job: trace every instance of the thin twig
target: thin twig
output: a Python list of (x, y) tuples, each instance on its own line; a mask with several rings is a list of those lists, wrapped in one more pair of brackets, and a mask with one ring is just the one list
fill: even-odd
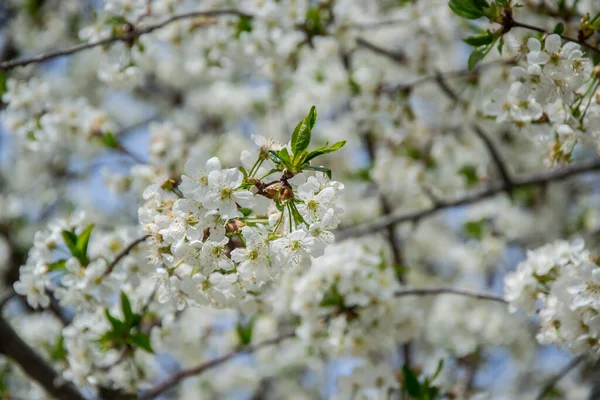
[[(515, 64), (516, 60), (515, 58), (504, 60), (498, 60), (483, 64), (470, 71), (467, 69), (454, 70), (454, 71), (441, 72), (442, 76), (446, 79), (468, 76), (475, 76), (482, 71), (491, 67), (511, 65)], [(393, 94), (399, 91), (412, 89), (423, 84), (434, 82), (438, 79), (440, 72), (434, 74), (422, 77), (408, 83), (400, 83), (383, 86), (378, 90), (382, 93)]]
[(222, 356), (218, 357), (194, 367), (180, 371), (156, 386), (155, 388), (143, 394), (139, 398), (139, 400), (147, 400), (155, 398), (169, 389), (177, 385), (182, 381), (192, 376), (198, 375), (208, 370), (218, 366), (242, 354), (249, 354), (266, 347), (277, 344), (287, 339), (295, 336), (295, 332), (289, 332), (280, 335), (274, 338), (263, 341), (256, 344), (245, 347)]
[[(476, 123), (472, 123), (471, 126), (476, 134), (484, 144), (488, 153), (492, 159), (492, 160), (502, 179), (507, 185), (511, 185), (512, 180), (510, 176), (506, 162), (503, 159), (499, 151), (491, 140), (489, 136), (480, 125)], [(438, 73), (436, 79), (437, 83), (445, 94), (452, 100), (457, 103), (462, 102), (456, 92), (445, 80), (441, 73)]]
[(449, 201), (440, 201), (436, 204), (430, 207), (417, 211), (406, 213), (393, 213), (379, 218), (374, 221), (341, 230), (336, 235), (337, 240), (343, 240), (348, 238), (367, 235), (385, 229), (390, 226), (404, 222), (415, 221), (434, 214), (442, 210), (454, 207), (476, 203), (495, 196), (501, 193), (508, 192), (515, 189), (529, 186), (544, 185), (551, 182), (557, 182), (568, 178), (574, 176), (593, 171), (600, 170), (600, 157), (595, 159), (570, 165), (566, 167), (559, 169), (530, 174), (520, 177), (512, 178), (512, 182), (508, 183), (503, 181), (490, 184), (488, 188), (482, 191), (467, 195), (458, 199)]
[(150, 235), (145, 235), (137, 239), (131, 243), (118, 254), (112, 262), (108, 265), (107, 269), (104, 274), (104, 276), (109, 275), (119, 262), (125, 257), (138, 245), (146, 240)]
[(542, 388), (540, 392), (536, 398), (536, 400), (543, 400), (551, 391), (559, 381), (578, 365), (585, 360), (585, 356), (581, 355), (572, 359), (566, 366), (549, 379), (545, 385)]
[(8, 70), (17, 67), (37, 63), (72, 54), (89, 49), (110, 44), (114, 42), (130, 42), (142, 35), (152, 32), (180, 20), (200, 17), (204, 17), (228, 15), (248, 18), (252, 18), (253, 16), (236, 9), (215, 9), (217, 10), (196, 11), (179, 14), (174, 15), (160, 22), (143, 27), (135, 27), (129, 32), (90, 42), (77, 45), (71, 47), (26, 58), (11, 60), (0, 63), (0, 70)]
[[(539, 32), (545, 34), (549, 35), (554, 33), (542, 28), (528, 24), (513, 20), (510, 20), (510, 26), (523, 28)], [(561, 34), (559, 35), (563, 40), (572, 42), (577, 43), (595, 52), (600, 53), (600, 49), (588, 43), (584, 40), (581, 40), (564, 35)]]
[(402, 64), (406, 62), (407, 60), (406, 54), (402, 51), (394, 51), (383, 48), (370, 42), (363, 38), (358, 37), (356, 40), (357, 45), (373, 52), (373, 53), (381, 55), (391, 59), (396, 62)]
[(498, 302), (506, 304), (507, 302), (502, 296), (486, 293), (476, 292), (467, 290), (451, 288), (424, 288), (420, 289), (408, 289), (399, 291), (395, 293), (395, 297), (414, 296), (422, 296), (441, 295), (446, 294), (464, 296), (480, 300), (486, 300)]

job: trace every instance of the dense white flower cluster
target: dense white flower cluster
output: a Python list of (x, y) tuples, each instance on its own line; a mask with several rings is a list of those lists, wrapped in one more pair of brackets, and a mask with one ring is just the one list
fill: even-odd
[[(339, 216), (343, 210), (335, 204), (338, 193), (344, 186), (320, 171), (312, 176), (300, 171), (294, 174), (291, 170), (276, 167), (303, 156), (295, 141), (285, 146), (259, 136), (255, 140), (260, 149), (254, 161), (248, 152), (242, 153), (242, 165), (238, 168), (222, 168), (221, 161), (215, 157), (206, 161), (192, 158), (186, 163), (185, 172), (178, 187), (170, 180), (149, 186), (144, 192), (145, 204), (139, 209), (139, 217), (146, 233), (150, 234), (154, 262), (161, 264), (156, 273), (161, 300), (174, 302), (180, 310), (188, 303), (199, 305), (254, 307), (265, 285), (277, 279), (283, 270), (311, 267), (312, 259), (323, 255), (326, 247), (334, 241), (332, 231), (340, 223)], [(273, 151), (278, 151), (285, 159), (281, 159)]]
[(541, 42), (536, 38), (531, 38), (527, 41), (526, 66), (514, 66), (511, 71), (512, 82), (508, 90), (496, 89), (485, 109), (486, 113), (496, 118), (497, 123), (509, 121), (527, 130), (531, 124), (541, 124), (550, 123), (554, 129), (545, 139), (549, 144), (550, 159), (554, 162), (566, 162), (570, 160), (573, 148), (578, 141), (587, 139), (584, 132), (590, 132), (595, 139), (599, 130), (595, 128), (600, 122), (595, 111), (598, 105), (595, 95), (598, 77), (592, 74), (593, 65), (591, 60), (586, 57), (578, 44), (571, 42), (563, 44), (560, 36), (552, 33)]
[(84, 98), (75, 99), (67, 97), (57, 102), (59, 91), (48, 82), (37, 78), (33, 78), (27, 81), (20, 81), (12, 78), (7, 81), (7, 90), (1, 98), (9, 106), (2, 112), (3, 122), (10, 131), (19, 138), (21, 144), (32, 150), (37, 151), (51, 153), (67, 149), (71, 149), (84, 154), (97, 151), (98, 147), (89, 144), (101, 144), (107, 135), (112, 136), (115, 129), (115, 125), (104, 111), (94, 107)]
[(585, 249), (583, 241), (558, 241), (528, 252), (527, 259), (518, 266), (516, 271), (508, 275), (505, 280), (507, 298), (514, 310), (522, 310), (529, 313), (535, 311), (539, 313), (541, 328), (536, 338), (543, 344), (553, 343), (565, 346), (577, 354), (598, 354), (600, 350), (600, 330), (598, 326), (597, 317), (600, 307), (599, 299), (600, 270), (589, 251)]
[(398, 280), (394, 268), (386, 259), (384, 248), (353, 241), (349, 241), (329, 247), (324, 256), (318, 259), (307, 273), (294, 279), (290, 310), (301, 319), (297, 332), (300, 338), (317, 343), (322, 341), (324, 350), (336, 354), (365, 354), (376, 349), (393, 349), (397, 343), (403, 343), (417, 336), (422, 326), (422, 310), (415, 299), (395, 297), (402, 287)]

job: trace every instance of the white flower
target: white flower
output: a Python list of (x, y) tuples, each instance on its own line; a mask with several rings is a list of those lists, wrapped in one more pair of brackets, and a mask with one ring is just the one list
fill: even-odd
[(47, 308), (50, 303), (50, 299), (46, 292), (46, 289), (49, 283), (48, 279), (43, 276), (38, 276), (28, 273), (21, 273), (19, 281), (15, 282), (13, 286), (16, 293), (27, 297), (27, 301), (30, 306), (34, 308)]
[(204, 197), (202, 201), (205, 207), (211, 209), (218, 209), (221, 216), (225, 219), (230, 219), (243, 216), (243, 214), (237, 210), (237, 203), (242, 207), (252, 207), (253, 201), (253, 194), (247, 190), (238, 189), (242, 183), (243, 179), (243, 174), (238, 170), (233, 168), (219, 171), (213, 171), (209, 173), (208, 178), (209, 191)]

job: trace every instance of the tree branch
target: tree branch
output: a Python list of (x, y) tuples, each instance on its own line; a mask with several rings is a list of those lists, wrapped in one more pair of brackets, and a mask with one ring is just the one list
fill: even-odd
[(241, 354), (248, 354), (253, 353), (265, 347), (277, 344), (287, 339), (295, 336), (295, 332), (288, 332), (274, 338), (270, 339), (245, 347), (191, 368), (180, 371), (156, 386), (155, 388), (140, 396), (138, 400), (147, 400), (155, 398), (169, 389), (177, 385), (182, 381), (192, 376), (198, 375), (208, 370), (218, 366)]
[(451, 288), (422, 288), (420, 289), (408, 289), (399, 291), (395, 293), (395, 297), (414, 296), (425, 296), (449, 294), (469, 297), (480, 300), (485, 300), (503, 303), (506, 304), (507, 302), (502, 296), (486, 293), (476, 292), (467, 290)]
[(503, 182), (493, 183), (485, 190), (464, 196), (455, 200), (447, 201), (438, 201), (438, 203), (428, 208), (417, 211), (406, 213), (393, 213), (377, 219), (375, 221), (362, 224), (341, 230), (335, 235), (337, 240), (344, 240), (351, 237), (355, 237), (367, 235), (385, 229), (390, 226), (404, 222), (415, 221), (433, 214), (442, 210), (454, 207), (476, 203), (495, 196), (501, 193), (508, 192), (515, 189), (529, 186), (542, 185), (552, 182), (556, 182), (588, 172), (600, 170), (600, 158), (595, 158), (591, 160), (570, 165), (564, 168), (526, 175), (522, 177), (515, 178), (509, 183)]
[(116, 42), (129, 42), (143, 35), (164, 27), (174, 22), (181, 20), (199, 17), (204, 17), (228, 15), (241, 17), (252, 18), (253, 16), (236, 9), (215, 9), (217, 10), (196, 11), (179, 14), (174, 15), (160, 22), (143, 27), (137, 27), (133, 26), (131, 31), (121, 35), (116, 35), (90, 42), (77, 45), (71, 47), (26, 58), (11, 60), (0, 63), (0, 70), (8, 70), (17, 67), (42, 62), (56, 58), (69, 55), (92, 48), (109, 44)]
[(360, 47), (362, 47), (371, 51), (376, 54), (384, 56), (398, 63), (402, 64), (406, 62), (407, 58), (405, 53), (401, 51), (394, 51), (383, 48), (372, 43), (363, 38), (360, 37), (356, 39), (356, 44)]
[[(507, 23), (509, 27), (518, 27), (527, 29), (550, 35), (554, 33), (549, 31), (542, 28), (510, 19)], [(560, 34), (559, 36), (564, 40), (576, 43), (589, 49), (595, 52), (600, 53), (600, 49), (586, 42), (586, 40), (581, 40), (564, 35)]]
[(50, 394), (57, 399), (66, 400), (85, 400), (85, 398), (76, 388), (72, 383), (67, 382), (54, 370), (50, 364), (23, 341), (4, 318), (0, 314), (0, 353), (14, 360), (30, 378), (37, 382)]
[[(445, 79), (468, 76), (475, 76), (484, 70), (496, 66), (514, 65), (517, 59), (513, 58), (506, 60), (500, 60), (492, 61), (488, 63), (480, 65), (473, 70), (463, 69), (445, 72), (441, 72), (442, 75)], [(399, 91), (412, 89), (423, 84), (434, 82), (438, 79), (440, 72), (431, 75), (425, 76), (409, 83), (399, 83), (381, 87), (379, 90), (382, 93), (393, 94)]]
[(536, 400), (543, 400), (551, 391), (559, 381), (578, 365), (585, 360), (585, 356), (582, 355), (574, 358), (564, 367), (555, 375), (548, 380), (546, 384), (545, 384), (536, 398)]
[(125, 257), (138, 245), (146, 240), (151, 235), (145, 235), (137, 239), (131, 243), (118, 254), (115, 258), (108, 266), (105, 272), (104, 271), (104, 276), (109, 275), (120, 261)]
[[(511, 185), (512, 180), (508, 171), (508, 168), (499, 151), (491, 140), (488, 135), (480, 125), (476, 123), (472, 123), (471, 126), (476, 134), (484, 144), (488, 153), (492, 159), (492, 160), (502, 179), (506, 185)], [(460, 99), (456, 92), (447, 83), (441, 73), (438, 73), (436, 79), (437, 83), (445, 94), (456, 103), (460, 103)]]

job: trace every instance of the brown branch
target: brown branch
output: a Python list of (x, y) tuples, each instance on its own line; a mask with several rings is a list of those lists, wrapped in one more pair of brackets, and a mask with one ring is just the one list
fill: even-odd
[(476, 292), (467, 290), (451, 288), (422, 288), (420, 289), (408, 289), (399, 291), (395, 293), (395, 297), (414, 296), (422, 296), (441, 295), (446, 294), (463, 296), (481, 300), (487, 300), (506, 304), (507, 302), (502, 296), (486, 293)]
[(26, 58), (11, 60), (0, 63), (0, 70), (8, 70), (17, 67), (42, 62), (56, 58), (73, 54), (82, 51), (100, 46), (107, 45), (116, 42), (131, 42), (140, 36), (162, 28), (174, 22), (181, 20), (199, 17), (204, 17), (228, 15), (241, 17), (252, 18), (253, 16), (236, 9), (215, 9), (217, 10), (196, 11), (179, 14), (174, 15), (160, 22), (143, 27), (132, 27), (133, 29), (126, 33), (86, 43), (79, 44), (71, 47)]
[(131, 243), (118, 254), (112, 262), (108, 265), (107, 269), (104, 273), (104, 277), (105, 276), (109, 275), (120, 261), (125, 257), (138, 245), (146, 240), (151, 235), (144, 235)]
[[(480, 125), (476, 123), (472, 123), (471, 126), (476, 134), (484, 144), (488, 153), (492, 159), (492, 160), (502, 179), (507, 185), (511, 185), (512, 180), (509, 173), (508, 168), (499, 151), (491, 140), (488, 135)], [(436, 79), (437, 83), (445, 94), (456, 103), (460, 103), (461, 101), (458, 95), (446, 81), (442, 75), (438, 72)]]
[(214, 368), (242, 354), (249, 354), (266, 347), (277, 344), (287, 339), (295, 336), (295, 332), (288, 332), (274, 338), (270, 339), (245, 347), (209, 361), (188, 369), (183, 370), (173, 375), (149, 391), (139, 397), (139, 400), (148, 400), (156, 397), (175, 386), (185, 379), (202, 373), (207, 370)]
[(569, 363), (553, 376), (547, 382), (542, 388), (540, 392), (536, 398), (536, 400), (543, 400), (552, 390), (559, 381), (578, 365), (585, 360), (585, 356), (581, 355), (572, 359)]
[[(445, 72), (441, 72), (442, 75), (445, 79), (461, 77), (467, 77), (471, 76), (476, 77), (481, 72), (486, 69), (497, 66), (514, 65), (517, 59), (513, 58), (505, 60), (498, 60), (483, 64), (480, 65), (473, 70), (463, 69)], [(382, 93), (393, 94), (399, 91), (407, 91), (424, 84), (437, 81), (440, 71), (436, 74), (425, 76), (408, 83), (400, 83), (384, 86), (383, 86), (378, 90)]]
[(600, 157), (595, 159), (575, 164), (570, 165), (564, 168), (536, 173), (514, 178), (511, 183), (501, 182), (492, 183), (487, 189), (450, 201), (439, 201), (437, 204), (425, 209), (407, 213), (393, 213), (377, 219), (375, 221), (362, 224), (341, 230), (336, 236), (337, 240), (343, 240), (348, 238), (367, 235), (385, 229), (390, 226), (404, 222), (415, 221), (434, 214), (442, 210), (454, 207), (476, 203), (495, 196), (501, 193), (508, 192), (515, 189), (529, 186), (542, 185), (552, 182), (556, 182), (588, 172), (600, 170)]
[[(527, 29), (550, 35), (554, 33), (549, 31), (542, 28), (528, 24), (520, 22), (510, 19), (507, 23), (509, 27), (518, 27)], [(564, 35), (560, 34), (559, 36), (564, 40), (576, 43), (589, 49), (595, 52), (600, 53), (600, 49), (586, 42), (586, 40), (581, 40)]]
[(394, 51), (383, 48), (370, 42), (363, 38), (356, 38), (356, 43), (358, 46), (369, 50), (376, 54), (384, 56), (398, 63), (402, 64), (406, 62), (407, 60), (406, 54), (402, 51)]
[(51, 395), (55, 398), (63, 400), (85, 400), (85, 398), (72, 383), (66, 382), (53, 368), (48, 362), (33, 350), (30, 346), (25, 343), (4, 318), (0, 314), (0, 354), (3, 354), (16, 362), (29, 377), (38, 383)]

